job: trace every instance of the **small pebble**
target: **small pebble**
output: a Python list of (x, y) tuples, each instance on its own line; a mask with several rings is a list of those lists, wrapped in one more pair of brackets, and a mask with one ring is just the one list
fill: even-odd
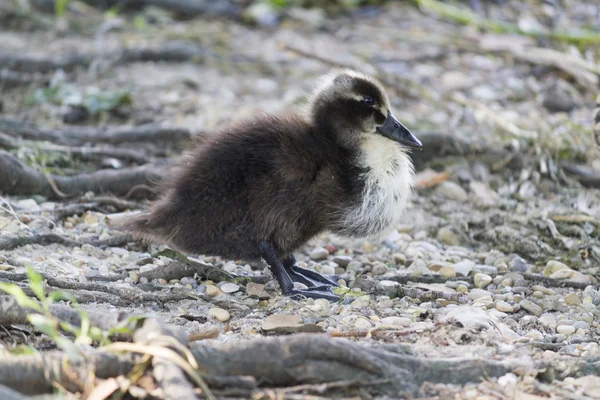
[(354, 327), (355, 325), (355, 328), (363, 330), (369, 329), (372, 327), (371, 323), (367, 320), (363, 318), (358, 318), (355, 322)]
[(584, 321), (578, 321), (574, 323), (573, 326), (576, 329), (583, 329), (587, 330), (590, 329), (590, 324)]
[(574, 333), (575, 333), (576, 329), (574, 326), (570, 325), (558, 325), (556, 329), (557, 333), (565, 335), (570, 335)]
[(217, 319), (218, 321), (223, 322), (228, 321), (230, 318), (230, 314), (228, 311), (221, 308), (210, 308), (208, 312), (209, 315)]
[(214, 297), (219, 295), (223, 293), (219, 288), (214, 285), (208, 284), (210, 285), (206, 285), (206, 287), (205, 291), (206, 295), (210, 297)]
[(453, 266), (444, 266), (437, 272), (442, 276), (443, 276), (447, 278), (452, 278), (456, 277), (456, 272)]
[(461, 284), (456, 287), (456, 291), (460, 293), (467, 294), (468, 292), (468, 287), (464, 285)]
[(405, 255), (400, 253), (395, 253), (393, 254), (392, 255), (392, 260), (395, 264), (404, 265), (406, 264), (407, 259)]
[(579, 305), (582, 303), (580, 298), (579, 297), (576, 293), (569, 293), (565, 298), (565, 302), (569, 305)]
[(522, 308), (531, 313), (539, 317), (542, 313), (543, 312), (542, 308), (538, 305), (528, 300), (523, 300), (519, 303)]
[(524, 272), (527, 270), (527, 266), (522, 258), (518, 256), (516, 256), (510, 261), (510, 265), (509, 267), (510, 271), (515, 272)]
[(474, 268), (475, 264), (473, 261), (467, 260), (463, 260), (453, 265), (454, 269), (458, 275), (459, 274), (460, 274), (464, 276), (468, 276), (469, 272)]
[(387, 265), (381, 262), (376, 262), (373, 266), (371, 271), (374, 277), (375, 276), (379, 276), (384, 274), (389, 271)]
[(511, 313), (515, 311), (514, 310), (513, 306), (504, 301), (497, 301), (495, 304), (496, 310), (503, 312), (507, 312)]
[(545, 269), (544, 270), (544, 275), (546, 276), (550, 276), (560, 270), (566, 269), (567, 270), (571, 270), (568, 266), (561, 262), (554, 260), (550, 260), (546, 265)]
[(236, 284), (227, 282), (220, 286), (221, 291), (222, 291), (225, 293), (233, 293), (238, 291), (240, 287)]
[(315, 260), (313, 261), (318, 261), (326, 259), (329, 255), (329, 251), (326, 249), (322, 247), (317, 247), (309, 254), (310, 259)]
[(512, 279), (510, 279), (506, 278), (501, 281), (502, 286), (506, 287), (510, 287), (514, 284), (513, 283)]
[(324, 265), (322, 266), (321, 267), (321, 274), (328, 275), (334, 275), (335, 273), (335, 269), (333, 266), (329, 265)]
[(474, 282), (475, 286), (479, 288), (483, 288), (490, 284), (492, 281), (492, 277), (486, 274), (478, 273), (474, 275)]
[(381, 325), (385, 326), (396, 327), (405, 327), (409, 326), (412, 322), (410, 318), (403, 317), (391, 316), (392, 317), (388, 317), (381, 319)]
[(352, 261), (352, 257), (348, 256), (335, 256), (332, 261), (341, 267), (346, 267)]
[(361, 262), (354, 260), (347, 265), (346, 271), (356, 271), (360, 270), (363, 266), (363, 265)]

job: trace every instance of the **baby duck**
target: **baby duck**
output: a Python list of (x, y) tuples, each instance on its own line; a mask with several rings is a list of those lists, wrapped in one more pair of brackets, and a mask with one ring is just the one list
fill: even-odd
[[(148, 211), (126, 221), (124, 227), (143, 239), (166, 244), (183, 253), (219, 256), (228, 259), (253, 261), (262, 258), (270, 268), (284, 295), (299, 297), (323, 298), (333, 301), (340, 299), (330, 290), (338, 283), (320, 274), (297, 266), (293, 252), (316, 235), (325, 231), (348, 237), (361, 238), (379, 236), (398, 222), (410, 197), (414, 172), (411, 159), (407, 153), (412, 148), (422, 148), (421, 142), (392, 115), (388, 97), (382, 86), (376, 79), (352, 70), (338, 69), (323, 77), (310, 98), (307, 110), (261, 116), (200, 137), (191, 151), (163, 184), (162, 196), (151, 205)], [(306, 289), (295, 287), (294, 282), (303, 284)]]

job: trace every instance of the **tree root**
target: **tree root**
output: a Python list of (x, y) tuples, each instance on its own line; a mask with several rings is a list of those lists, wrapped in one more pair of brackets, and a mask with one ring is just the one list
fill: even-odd
[(0, 69), (0, 88), (12, 88), (18, 86), (27, 86), (33, 83), (37, 83), (41, 85), (46, 85), (49, 79), (38, 77), (32, 74), (13, 71), (5, 69)]
[[(190, 347), (193, 361), (186, 357), (182, 347), (187, 341), (187, 337), (181, 328), (167, 326), (156, 320), (149, 319), (134, 334), (134, 344), (116, 343), (81, 355), (67, 363), (59, 352), (4, 358), (0, 360), (0, 384), (27, 394), (37, 394), (49, 391), (55, 382), (70, 391), (80, 391), (93, 383), (87, 380), (91, 371), (96, 371), (96, 376), (105, 379), (127, 374), (139, 356), (126, 355), (132, 353), (153, 355), (154, 370), (149, 371), (160, 387), (167, 388), (179, 388), (186, 397), (192, 398), (193, 386), (183, 376), (184, 369), (193, 383), (200, 386), (207, 397), (212, 398), (212, 388), (225, 388), (229, 391), (247, 394), (246, 398), (257, 391), (257, 381), (263, 388), (308, 385), (301, 390), (318, 390), (317, 385), (323, 385), (321, 393), (338, 390), (354, 385), (368, 388), (370, 393), (392, 396), (415, 396), (424, 382), (455, 384), (459, 385), (500, 376), (523, 367), (533, 367), (514, 361), (500, 361), (464, 358), (452, 359), (426, 359), (396, 351), (386, 346), (366, 346), (342, 339), (331, 338), (325, 335), (304, 334), (273, 338), (265, 338), (213, 345), (201, 344)], [(188, 366), (181, 363), (168, 353), (179, 354)], [(292, 391), (300, 390), (296, 387), (279, 390)], [(189, 369), (195, 362), (199, 368)]]
[(5, 356), (0, 359), (0, 383), (21, 393), (31, 395), (51, 392), (56, 383), (72, 392), (81, 391), (87, 387), (93, 387), (94, 373), (97, 378), (106, 378), (126, 374), (134, 365), (132, 356), (121, 356), (104, 352), (91, 352), (74, 360), (70, 360), (60, 352), (50, 352), (24, 356)]
[(268, 386), (282, 386), (306, 383), (323, 383), (337, 381), (351, 381), (358, 380), (365, 383), (389, 379), (388, 383), (381, 383), (376, 390), (392, 396), (402, 394), (415, 395), (423, 382), (462, 384), (469, 382), (476, 382), (487, 377), (500, 376), (512, 370), (515, 366), (510, 362), (470, 359), (426, 359), (400, 354), (378, 347), (366, 347), (353, 342), (321, 336), (304, 334), (277, 338), (260, 339), (249, 341), (229, 343), (216, 347), (200, 346), (191, 349), (197, 362), (211, 374), (252, 376), (260, 382), (268, 382)]
[[(3, 311), (0, 315), (0, 325), (6, 326), (11, 325), (30, 325), (27, 319), (27, 315), (33, 310), (23, 308), (17, 303), (13, 297), (6, 295), (0, 295), (0, 307)], [(49, 306), (51, 314), (60, 320), (75, 326), (81, 326), (81, 314), (76, 310), (68, 306), (57, 304), (53, 304)], [(91, 325), (107, 331), (121, 321), (124, 316), (120, 313), (110, 314), (88, 313), (87, 314)], [(1, 274), (0, 279), (4, 279)]]
[(136, 126), (126, 126), (114, 128), (70, 127), (63, 130), (43, 129), (27, 123), (3, 117), (0, 117), (0, 130), (6, 133), (19, 136), (26, 140), (45, 141), (70, 146), (88, 144), (97, 144), (102, 143), (116, 145), (127, 143), (140, 143), (147, 142), (154, 143), (159, 142), (178, 143), (190, 139), (190, 133), (187, 129), (165, 126), (157, 124), (148, 124)]
[(10, 250), (27, 245), (35, 244), (44, 246), (52, 244), (58, 244), (71, 247), (80, 247), (85, 244), (88, 244), (95, 247), (105, 248), (108, 247), (121, 247), (134, 240), (130, 235), (126, 234), (109, 238), (105, 240), (96, 240), (78, 241), (71, 239), (52, 233), (45, 233), (43, 234), (37, 234), (29, 236), (8, 236), (8, 235), (0, 237), (0, 250)]
[(117, 196), (125, 196), (135, 185), (151, 185), (163, 177), (165, 168), (157, 165), (149, 164), (142, 166), (117, 170), (101, 170), (91, 173), (87, 173), (71, 176), (60, 176), (46, 174), (26, 166), (17, 158), (4, 150), (0, 150), (0, 176), (6, 177), (0, 180), (0, 193), (15, 195), (28, 195), (39, 194), (52, 199), (81, 195), (90, 191), (97, 193), (110, 193)]
[[(133, 162), (139, 164), (145, 164), (149, 162), (150, 158), (141, 152), (133, 149), (120, 148), (104, 145), (97, 147), (91, 147), (83, 146), (79, 147), (58, 145), (47, 143), (37, 142), (34, 146), (42, 151), (49, 152), (55, 152), (66, 153), (70, 155), (74, 155), (80, 159), (86, 161), (92, 161), (101, 160), (108, 157), (115, 158), (129, 162)], [(12, 136), (0, 133), (0, 148), (7, 150), (16, 149), (22, 146), (30, 146), (29, 142), (23, 143), (19, 140), (12, 137)]]

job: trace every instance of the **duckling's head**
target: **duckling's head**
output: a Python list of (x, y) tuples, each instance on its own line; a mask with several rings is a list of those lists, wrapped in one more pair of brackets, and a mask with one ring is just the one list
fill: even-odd
[(320, 83), (314, 91), (309, 104), (311, 118), (316, 128), (334, 136), (335, 140), (345, 147), (355, 147), (372, 135), (380, 135), (410, 148), (422, 148), (421, 142), (392, 115), (389, 99), (380, 82), (370, 76), (348, 69), (337, 69), (321, 78)]

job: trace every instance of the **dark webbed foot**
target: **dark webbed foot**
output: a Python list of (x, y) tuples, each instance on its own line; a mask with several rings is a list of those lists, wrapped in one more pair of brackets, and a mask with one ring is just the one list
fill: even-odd
[(296, 260), (293, 254), (290, 254), (282, 260), (282, 264), (294, 282), (301, 283), (309, 287), (336, 287), (339, 285), (334, 281), (321, 274), (309, 269), (300, 267), (296, 265)]
[[(296, 266), (294, 255), (287, 256), (283, 261), (279, 259), (272, 245), (262, 241), (259, 248), (262, 257), (269, 266), (274, 276), (278, 282), (284, 295), (294, 298), (307, 297), (317, 299), (323, 298), (332, 301), (338, 301), (340, 297), (331, 291), (331, 288), (338, 286), (335, 282), (316, 272)], [(298, 282), (309, 287), (301, 290), (294, 288), (294, 282)]]

